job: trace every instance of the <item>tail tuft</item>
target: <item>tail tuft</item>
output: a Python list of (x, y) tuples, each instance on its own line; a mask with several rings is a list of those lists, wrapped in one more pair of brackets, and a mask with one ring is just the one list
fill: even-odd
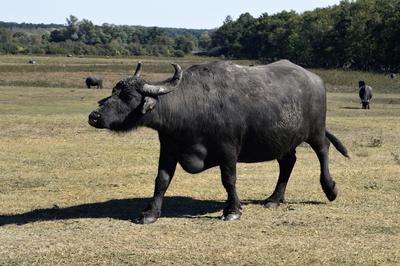
[(340, 153), (347, 158), (351, 159), (350, 158), (350, 157), (346, 148), (340, 140), (327, 130), (325, 130), (326, 136), (329, 140)]

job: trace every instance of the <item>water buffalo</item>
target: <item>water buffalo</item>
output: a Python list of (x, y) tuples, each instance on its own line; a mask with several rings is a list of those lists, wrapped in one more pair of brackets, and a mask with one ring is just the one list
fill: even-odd
[(85, 83), (86, 81), (86, 84), (87, 88), (91, 88), (91, 86), (95, 86), (98, 88), (96, 89), (103, 88), (102, 83), (103, 82), (102, 79), (98, 78), (91, 77), (87, 77)]
[(370, 109), (370, 101), (372, 97), (372, 89), (370, 86), (366, 85), (364, 81), (359, 81), (359, 96), (361, 100), (362, 105), (362, 109)]
[(155, 222), (160, 215), (163, 198), (174, 174), (178, 162), (186, 172), (194, 174), (216, 166), (220, 167), (222, 183), (228, 195), (222, 218), (227, 221), (239, 219), (241, 215), (241, 204), (235, 188), (237, 162), (251, 163), (274, 160), (278, 160), (280, 172), (275, 190), (266, 200), (265, 207), (276, 207), (283, 201), (287, 183), (296, 160), (295, 149), (301, 142), (307, 142), (315, 152), (320, 162), (320, 181), (327, 198), (332, 202), (337, 196), (338, 190), (334, 180), (329, 173), (328, 162), (328, 150), (331, 142), (339, 152), (348, 157), (346, 148), (333, 134), (326, 130), (326, 91), (322, 80), (316, 75), (286, 60), (282, 60), (272, 64), (248, 67), (222, 61), (192, 66), (183, 72), (178, 65), (174, 64), (175, 74), (165, 81), (151, 84), (140, 77), (141, 64), (139, 63), (134, 76), (118, 82), (113, 89), (111, 96), (99, 101), (99, 107), (88, 116), (88, 123), (95, 128), (104, 128), (119, 132), (125, 132), (141, 126), (148, 127), (158, 131), (160, 147), (158, 174), (155, 180), (155, 188), (153, 197), (137, 222), (145, 224)]

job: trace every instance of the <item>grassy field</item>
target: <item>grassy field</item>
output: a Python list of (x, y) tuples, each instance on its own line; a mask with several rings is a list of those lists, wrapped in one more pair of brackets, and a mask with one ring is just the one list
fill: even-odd
[[(33, 56), (29, 57), (25, 56), (1, 56), (0, 65), (0, 85), (12, 85), (36, 87), (46, 87), (85, 88), (85, 81), (86, 77), (91, 76), (99, 77), (104, 79), (104, 87), (111, 87), (118, 81), (127, 76), (132, 75), (139, 61), (143, 61), (143, 77), (150, 80), (160, 80), (170, 75), (174, 71), (170, 64), (173, 62), (180, 64), (183, 69), (193, 64), (216, 60), (212, 58), (200, 57), (168, 58), (152, 57), (108, 58), (94, 57), (90, 58), (68, 57), (47, 57)], [(247, 65), (254, 62), (246, 60), (238, 60), (237, 63)], [(28, 64), (29, 59), (38, 62), (34, 65)]]
[[(38, 65), (26, 65), (28, 57), (12, 57), (0, 56), (0, 265), (81, 265), (85, 264), (106, 265), (132, 264), (181, 265), (227, 264), (232, 265), (400, 265), (400, 94), (386, 93), (386, 83), (394, 92), (398, 81), (379, 74), (316, 70), (326, 80), (330, 91), (328, 95), (328, 126), (347, 146), (352, 159), (346, 160), (332, 147), (330, 153), (330, 167), (339, 187), (339, 195), (336, 201), (328, 203), (319, 184), (319, 165), (315, 154), (305, 145), (297, 149), (298, 159), (288, 186), (286, 198), (287, 202), (275, 210), (264, 209), (261, 202), (273, 191), (278, 175), (278, 163), (238, 164), (238, 192), (243, 204), (243, 215), (240, 221), (228, 223), (219, 220), (227, 196), (220, 182), (219, 169), (212, 169), (197, 175), (186, 174), (179, 166), (166, 198), (162, 217), (154, 224), (143, 226), (132, 223), (152, 195), (158, 159), (158, 141), (155, 131), (142, 129), (126, 134), (117, 134), (94, 129), (87, 124), (87, 114), (96, 107), (96, 101), (109, 94), (113, 82), (133, 72), (135, 64), (139, 59), (144, 62), (143, 74), (150, 79), (161, 79), (173, 72), (167, 62), (176, 61), (186, 68), (189, 64), (212, 60), (208, 58), (159, 59), (155, 58), (74, 58), (46, 57), (34, 58)], [(375, 95), (369, 111), (361, 110), (357, 93), (345, 93), (333, 91), (354, 91), (361, 74), (374, 80)], [(107, 77), (105, 90), (84, 90), (83, 78), (88, 74), (101, 74)]]
[[(85, 88), (85, 77), (92, 76), (104, 78), (104, 85), (107, 89), (112, 86), (118, 81), (134, 72), (137, 62), (142, 61), (144, 66), (143, 69), (143, 77), (152, 80), (160, 80), (166, 77), (172, 72), (172, 68), (169, 64), (172, 62), (178, 63), (184, 68), (194, 64), (218, 60), (214, 58), (189, 56), (182, 58), (138, 57), (121, 58), (115, 57), (106, 58), (98, 57), (66, 57), (54, 56), (50, 57), (36, 56), (3, 56), (0, 56), (0, 85), (11, 86), (44, 87)], [(400, 93), (400, 76), (396, 79), (391, 79), (386, 75), (377, 73), (353, 71), (321, 70), (317, 69), (313, 71), (323, 78), (326, 83), (328, 91), (333, 92), (358, 92), (358, 80), (364, 80), (373, 87), (375, 91), (387, 93)], [(235, 60), (236, 63), (244, 65), (255, 64), (259, 63), (255, 61), (245, 60)], [(28, 64), (29, 59), (38, 62), (34, 65)]]

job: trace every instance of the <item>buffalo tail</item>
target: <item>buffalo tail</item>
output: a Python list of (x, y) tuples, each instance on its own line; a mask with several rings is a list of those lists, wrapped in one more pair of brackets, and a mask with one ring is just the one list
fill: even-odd
[(340, 140), (327, 130), (325, 130), (326, 136), (329, 140), (340, 153), (347, 158), (350, 158), (348, 154), (348, 152), (346, 148)]

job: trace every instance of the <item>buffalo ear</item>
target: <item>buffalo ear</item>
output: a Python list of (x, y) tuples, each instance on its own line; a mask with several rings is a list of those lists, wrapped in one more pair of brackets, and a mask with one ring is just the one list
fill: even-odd
[(144, 101), (142, 109), (142, 114), (145, 114), (153, 109), (154, 109), (154, 108), (157, 103), (157, 99), (156, 99), (152, 97), (146, 96), (144, 99)]

